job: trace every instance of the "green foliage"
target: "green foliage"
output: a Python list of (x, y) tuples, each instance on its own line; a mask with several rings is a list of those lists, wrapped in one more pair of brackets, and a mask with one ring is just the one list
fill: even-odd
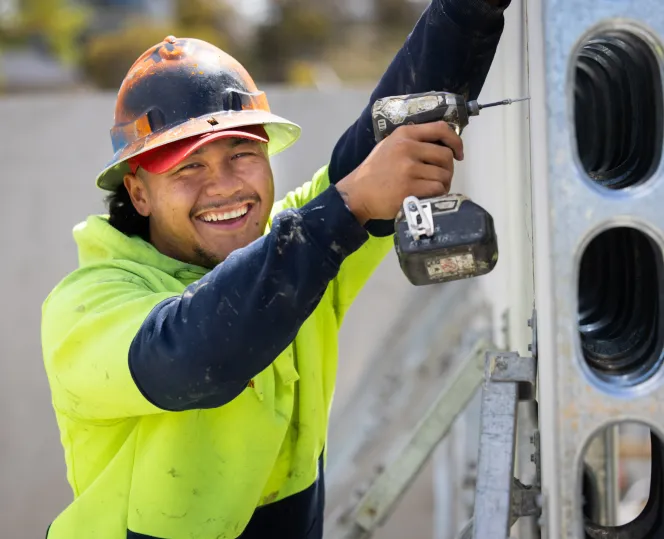
[[(15, 25), (0, 28), (0, 49), (10, 46), (32, 45), (36, 42), (43, 44), (61, 61), (77, 64), (91, 85), (102, 89), (117, 90), (131, 65), (147, 49), (168, 35), (199, 38), (214, 44), (238, 59), (259, 83), (315, 84), (318, 76), (331, 66), (342, 77), (357, 81), (378, 77), (395, 48), (399, 46), (419, 14), (408, 0), (375, 0), (376, 19), (373, 24), (350, 26), (343, 18), (336, 3), (325, 0), (271, 0), (277, 15), (271, 21), (248, 32), (238, 31), (234, 0), (174, 0), (173, 24), (156, 24), (149, 20), (125, 20), (119, 30), (100, 30), (89, 13), (70, 0), (20, 0), (20, 16)], [(238, 43), (228, 36), (239, 36), (245, 41)]]
[(89, 41), (82, 65), (87, 76), (95, 86), (105, 89), (118, 89), (127, 72), (134, 62), (143, 52), (169, 35), (202, 39), (226, 50), (229, 44), (223, 27), (232, 14), (232, 10), (217, 0), (175, 0), (175, 24), (166, 26), (156, 26), (148, 21), (139, 20), (126, 25), (122, 30), (92, 37)]
[(65, 0), (22, 0), (20, 4), (21, 10), (18, 21), (13, 27), (4, 29), (0, 38), (5, 45), (19, 45), (36, 38), (43, 40), (56, 58), (65, 63), (75, 63), (79, 59), (77, 43), (78, 37), (88, 22), (89, 12), (81, 7), (73, 7)]
[(176, 27), (170, 26), (159, 27), (140, 21), (136, 21), (119, 32), (108, 33), (92, 37), (87, 43), (82, 60), (82, 67), (88, 79), (98, 88), (118, 90), (127, 72), (139, 56), (152, 46), (160, 42), (168, 35), (199, 38), (211, 42), (223, 49), (226, 45), (226, 39), (215, 30), (207, 26), (190, 27), (180, 26)]
[(253, 63), (249, 64), (255, 73), (256, 77), (273, 82), (284, 82), (287, 78), (291, 65), (305, 59), (320, 56), (331, 40), (333, 33), (332, 23), (321, 11), (301, 0), (288, 0), (280, 2), (279, 15), (274, 23), (260, 27), (257, 33), (253, 54)]
[(217, 0), (176, 0), (175, 5), (175, 19), (178, 25), (185, 27), (198, 28), (204, 27), (222, 29), (228, 19), (232, 19), (233, 13), (233, 9), (228, 5)]
[(85, 45), (82, 57), (81, 66), (87, 78), (97, 87), (103, 89), (118, 89), (129, 68), (144, 51), (171, 33), (170, 28), (160, 28), (148, 26), (136, 22), (117, 32), (101, 34), (90, 38)]

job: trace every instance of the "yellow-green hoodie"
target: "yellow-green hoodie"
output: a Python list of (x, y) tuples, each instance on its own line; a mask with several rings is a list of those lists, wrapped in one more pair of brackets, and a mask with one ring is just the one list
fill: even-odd
[(221, 539), (238, 537), (260, 510), (299, 499), (321, 480), (319, 466), (324, 459), (328, 421), (336, 378), (339, 325), (354, 298), (392, 245), (393, 237), (371, 238), (345, 206), (335, 187), (330, 185), (326, 166), (309, 182), (275, 205), (265, 237), (234, 253), (211, 272), (167, 257), (140, 238), (126, 236), (110, 225), (105, 216), (93, 216), (73, 229), (79, 252), (79, 268), (61, 281), (44, 302), (42, 333), (44, 359), (74, 500), (50, 525), (48, 539), (122, 539), (130, 537)]

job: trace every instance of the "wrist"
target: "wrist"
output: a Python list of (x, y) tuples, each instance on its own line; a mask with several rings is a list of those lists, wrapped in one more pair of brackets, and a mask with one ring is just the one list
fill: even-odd
[(360, 224), (364, 226), (369, 219), (369, 218), (363, 204), (358, 201), (358, 198), (351, 178), (349, 176), (339, 181), (335, 186), (348, 210), (352, 213)]
[[(295, 223), (299, 222), (303, 237), (307, 239), (307, 243), (315, 244), (332, 264), (338, 267), (345, 258), (357, 250), (368, 240), (369, 236), (364, 227), (360, 225), (354, 215), (346, 209), (344, 202), (333, 184), (329, 187), (298, 209), (285, 210), (301, 214), (301, 220), (295, 219)], [(287, 233), (285, 228), (283, 233), (276, 234), (280, 237), (285, 237), (293, 234), (292, 230)]]

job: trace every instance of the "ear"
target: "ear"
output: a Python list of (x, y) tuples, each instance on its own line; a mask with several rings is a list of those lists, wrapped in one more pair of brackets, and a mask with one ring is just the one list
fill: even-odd
[(144, 180), (137, 174), (128, 173), (124, 177), (123, 181), (134, 207), (139, 214), (144, 217), (148, 217), (150, 214), (149, 194)]

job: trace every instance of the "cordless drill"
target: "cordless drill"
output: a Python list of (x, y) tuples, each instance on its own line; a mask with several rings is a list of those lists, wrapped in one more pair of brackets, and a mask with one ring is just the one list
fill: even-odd
[[(483, 208), (465, 196), (457, 194), (448, 195), (420, 200), (413, 196), (406, 198), (395, 220), (395, 248), (402, 270), (411, 283), (417, 286), (444, 282), (479, 276), (491, 272), (498, 260), (498, 244), (492, 216)], [(469, 121), (469, 117), (478, 115), (481, 109), (525, 100), (530, 98), (509, 99), (482, 105), (475, 100), (467, 101), (461, 95), (445, 92), (428, 92), (424, 93), (388, 97), (377, 100), (372, 107), (373, 127), (376, 141), (380, 142), (400, 126), (408, 124), (418, 124), (444, 120), (460, 136)]]

